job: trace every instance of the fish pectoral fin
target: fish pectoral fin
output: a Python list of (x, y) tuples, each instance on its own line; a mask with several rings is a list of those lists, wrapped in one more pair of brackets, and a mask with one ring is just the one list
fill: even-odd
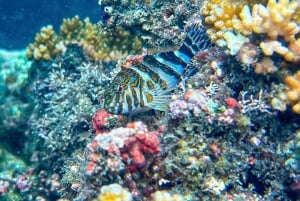
[(175, 89), (168, 89), (168, 90), (157, 87), (156, 88), (152, 90), (149, 92), (151, 95), (151, 101), (148, 101), (147, 105), (152, 108), (156, 110), (163, 111), (167, 111), (169, 108), (169, 104), (171, 100), (172, 94), (171, 96), (171, 92)]
[(150, 103), (148, 103), (149, 107), (151, 107), (153, 109), (161, 111), (167, 111), (169, 109), (169, 105), (171, 98), (170, 96), (166, 95), (162, 96), (153, 96), (153, 101)]

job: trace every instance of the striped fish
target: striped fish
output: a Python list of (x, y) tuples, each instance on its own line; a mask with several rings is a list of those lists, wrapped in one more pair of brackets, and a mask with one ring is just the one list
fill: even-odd
[(141, 56), (129, 65), (124, 65), (119, 73), (115, 77), (105, 93), (105, 98), (104, 107), (109, 113), (118, 114), (132, 114), (151, 109), (166, 111), (169, 105), (171, 93), (181, 81), (192, 75), (195, 69), (191, 68), (189, 64), (193, 56), (211, 46), (211, 42), (206, 34), (206, 30), (202, 25), (197, 23), (190, 27), (183, 43), (179, 49), (174, 51), (168, 51), (150, 55)]

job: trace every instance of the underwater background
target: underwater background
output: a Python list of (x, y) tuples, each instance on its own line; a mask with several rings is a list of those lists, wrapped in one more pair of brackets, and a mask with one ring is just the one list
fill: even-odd
[(138, 0), (112, 0), (10, 1), (0, 0), (0, 201), (70, 201), (198, 201), (203, 200), (252, 201), (300, 201), (300, 5), (300, 0), (168, 0), (164, 1)]

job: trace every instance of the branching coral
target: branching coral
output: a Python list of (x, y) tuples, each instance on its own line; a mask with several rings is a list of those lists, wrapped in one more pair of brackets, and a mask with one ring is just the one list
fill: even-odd
[[(240, 20), (238, 19), (234, 20), (233, 26), (236, 30), (245, 35), (249, 35), (253, 32), (260, 34), (267, 34), (270, 40), (261, 42), (260, 46), (264, 54), (268, 56), (273, 54), (275, 52), (281, 55), (288, 61), (295, 61), (299, 60), (299, 51), (295, 51), (295, 49), (299, 48), (299, 42), (295, 42), (295, 36), (300, 30), (300, 26), (296, 22), (292, 21), (293, 16), (294, 16), (299, 5), (298, 1), (281, 0), (277, 2), (276, 0), (269, 0), (269, 1), (266, 7), (261, 4), (255, 4), (252, 9), (252, 13), (251, 14), (249, 6), (244, 6), (242, 11), (240, 14)], [(285, 47), (281, 42), (277, 41), (278, 37), (284, 37), (285, 42), (289, 43), (289, 46), (296, 48)]]
[(299, 25), (300, 23), (300, 5), (299, 3), (295, 13), (292, 18), (292, 19), (298, 23)]
[(292, 109), (295, 113), (300, 114), (300, 71), (299, 69), (295, 75), (290, 75), (285, 78), (285, 82), (288, 88), (286, 92), (288, 102), (292, 105)]
[(63, 49), (58, 45), (60, 41), (60, 39), (56, 34), (53, 29), (54, 28), (50, 25), (47, 26), (42, 28), (40, 33), (36, 35), (34, 43), (30, 44), (27, 48), (27, 58), (30, 60), (34, 59), (37, 60), (43, 59), (45, 60), (49, 60), (53, 58), (62, 53)]
[[(235, 55), (238, 51), (232, 52), (232, 48), (239, 49), (235, 46), (237, 38), (231, 37), (227, 37), (227, 36), (237, 31), (238, 35), (242, 35), (247, 38), (241, 41), (241, 43), (246, 42), (249, 40), (248, 36), (253, 33), (260, 34), (266, 34), (267, 36), (266, 40), (260, 41), (259, 45), (265, 55), (270, 56), (275, 52), (278, 54), (283, 56), (285, 60), (292, 62), (300, 61), (300, 41), (295, 39), (296, 35), (300, 31), (300, 27), (295, 20), (298, 20), (295, 17), (299, 11), (299, 2), (295, 0), (290, 1), (288, 0), (269, 0), (266, 6), (262, 4), (246, 4), (245, 2), (243, 7), (238, 7), (218, 2), (214, 4), (209, 2), (206, 8), (201, 11), (205, 17), (205, 22), (211, 26), (207, 33), (211, 36), (212, 40), (217, 40), (217, 44), (223, 46), (227, 46), (231, 51), (231, 54)], [(279, 37), (282, 37), (287, 45), (278, 40)]]
[(299, 28), (295, 22), (291, 21), (292, 17), (297, 9), (298, 3), (297, 1), (281, 0), (278, 1), (274, 0), (269, 0), (267, 6), (260, 4), (255, 4), (252, 8), (252, 14), (250, 13), (250, 9), (248, 5), (244, 6), (242, 11), (240, 14), (241, 21), (235, 20), (233, 25), (235, 29), (239, 31), (244, 34), (249, 34), (253, 31), (256, 33), (265, 33), (273, 40), (277, 39), (278, 36), (283, 36), (286, 41), (290, 41), (294, 39), (294, 35), (299, 32)]
[(116, 60), (122, 56), (126, 56), (129, 54), (134, 54), (141, 51), (142, 43), (136, 36), (132, 36), (129, 31), (127, 31), (122, 28), (117, 26), (114, 31), (109, 31), (100, 26), (101, 25), (92, 24), (88, 17), (82, 21), (76, 16), (71, 19), (64, 19), (60, 29), (60, 34), (56, 34), (51, 26), (43, 27), (41, 33), (37, 33), (34, 43), (30, 44), (27, 49), (27, 55), (28, 59), (33, 59), (38, 60), (42, 59), (46, 60), (50, 60), (63, 53), (66, 45), (73, 43), (77, 43), (84, 48), (86, 54), (95, 60)]
[(206, 1), (203, 6), (203, 8), (201, 12), (204, 17), (204, 21), (209, 27), (207, 31), (212, 41), (216, 41), (219, 39), (224, 37), (224, 30), (231, 30), (232, 28), (232, 19), (236, 18), (238, 17), (238, 13), (241, 11), (242, 7), (237, 5), (233, 6), (224, 2), (216, 0), (211, 0), (213, 1)]
[(96, 60), (106, 59), (104, 60), (115, 60), (122, 56), (126, 56), (130, 53), (135, 53), (140, 52), (141, 48), (141, 42), (136, 36), (131, 36), (130, 32), (126, 31), (122, 28), (118, 26), (112, 31), (107, 30), (99, 25), (93, 24), (90, 22), (89, 18), (84, 19), (84, 22), (80, 21), (79, 17), (75, 16), (74, 18), (70, 19), (64, 19), (63, 23), (61, 27), (61, 34), (65, 40), (69, 43), (76, 42), (83, 46), (89, 56)]
[(240, 12), (242, 11), (243, 5), (254, 4), (255, 2), (259, 2), (259, 1), (237, 0), (224, 0), (226, 1), (218, 0), (212, 0), (210, 1), (206, 1), (202, 7), (202, 8), (201, 12), (204, 17), (204, 21), (209, 27), (207, 31), (212, 41), (218, 41), (219, 39), (223, 39), (224, 35), (225, 32), (233, 29), (233, 26), (234, 20), (238, 19), (239, 17)]

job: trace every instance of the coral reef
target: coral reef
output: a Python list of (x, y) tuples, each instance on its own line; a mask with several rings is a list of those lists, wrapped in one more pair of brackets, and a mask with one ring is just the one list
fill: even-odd
[(201, 14), (203, 15), (205, 24), (207, 24), (209, 28), (207, 30), (208, 35), (210, 36), (211, 40), (218, 43), (218, 40), (223, 39), (226, 32), (232, 30), (234, 27), (235, 20), (238, 19), (243, 8), (243, 6), (258, 3), (264, 3), (260, 1), (238, 0), (227, 0), (223, 1), (219, 0), (212, 0), (210, 1), (206, 1), (204, 2), (201, 10)]
[(123, 160), (126, 165), (128, 171), (135, 172), (143, 168), (147, 165), (146, 161), (145, 154), (160, 154), (161, 150), (158, 137), (159, 133), (158, 131), (148, 131), (147, 127), (144, 123), (140, 122), (133, 122), (127, 124), (126, 128), (121, 127), (116, 129), (111, 130), (109, 133), (102, 133), (96, 136), (90, 146), (93, 152), (97, 147), (107, 151), (112, 154), (115, 154), (122, 157)]
[(95, 60), (116, 60), (123, 56), (124, 57), (131, 53), (136, 53), (141, 51), (141, 42), (137, 37), (131, 36), (130, 32), (125, 30), (120, 26), (115, 27), (114, 31), (108, 31), (103, 27), (99, 25), (93, 24), (90, 22), (89, 17), (81, 21), (78, 15), (73, 18), (69, 19), (70, 18), (64, 19), (60, 29), (60, 34), (55, 33), (51, 25), (42, 28), (40, 33), (36, 35), (34, 43), (30, 44), (27, 49), (27, 57), (31, 60), (51, 60), (63, 54), (66, 50), (66, 45), (74, 43), (78, 44), (84, 48), (86, 54), (91, 58)]
[(101, 188), (100, 193), (97, 199), (94, 200), (96, 201), (131, 201), (132, 199), (132, 195), (128, 191), (118, 184), (109, 184), (111, 185), (103, 186)]
[[(232, 6), (227, 3), (221, 3), (219, 2), (215, 3), (209, 1), (205, 4), (209, 4), (201, 11), (205, 17), (205, 22), (212, 27), (208, 32), (212, 39), (220, 46), (227, 46), (231, 51), (231, 55), (236, 55), (244, 42), (249, 42), (248, 36), (253, 33), (260, 34), (265, 34), (268, 36), (267, 40), (260, 41), (260, 47), (265, 56), (270, 56), (275, 52), (283, 56), (288, 61), (293, 61), (291, 62), (299, 61), (299, 44), (298, 39), (294, 37), (299, 32), (300, 28), (296, 21), (293, 21), (293, 17), (297, 15), (297, 9), (300, 4), (296, 1), (282, 0), (278, 1), (274, 0), (269, 0), (266, 5), (253, 3), (249, 4), (245, 3), (240, 7)], [(237, 32), (239, 37), (238, 41), (235, 37), (227, 37), (234, 34), (233, 31)], [(278, 37), (282, 37), (287, 44), (287, 46), (280, 41)], [(236, 48), (237, 42), (242, 43)], [(235, 51), (231, 50), (235, 47)]]
[[(284, 200), (293, 201), (299, 199), (300, 130), (299, 125), (299, 68), (298, 64), (299, 46), (297, 16), (299, 5), (298, 1), (273, 0), (260, 2), (255, 1), (213, 0), (205, 2), (199, 1), (116, 1), (99, 0), (101, 20), (98, 24), (91, 23), (88, 19), (82, 20), (78, 17), (64, 20), (59, 33), (55, 33), (51, 27), (44, 28), (27, 50), (27, 56), (34, 62), (27, 62), (24, 51), (21, 56), (5, 58), (1, 70), (1, 108), (4, 114), (0, 119), (1, 126), (0, 195), (5, 200), (58, 200), (62, 201), (75, 200), (139, 200), (143, 201), (174, 200)], [(120, 67), (138, 62), (142, 56), (132, 56), (123, 62), (124, 56), (141, 51), (141, 39), (145, 48), (170, 49), (174, 50), (184, 36), (184, 26), (196, 22), (201, 12), (212, 38), (214, 33), (221, 32), (220, 37), (216, 39), (216, 45), (194, 56), (191, 65), (196, 71), (190, 78), (185, 78), (173, 92), (168, 111), (163, 112), (151, 110), (127, 116), (109, 114), (103, 109), (104, 93)], [(281, 17), (288, 27), (283, 27), (276, 19)], [(28, 104), (28, 110), (23, 110), (22, 106)], [(208, 6), (199, 11), (201, 5)], [(253, 25), (261, 25), (260, 30)], [(223, 48), (218, 45), (228, 46)]]
[(102, 23), (106, 25), (106, 27), (111, 28), (115, 26), (116, 24), (129, 29), (136, 35), (140, 36), (143, 41), (145, 47), (155, 51), (159, 48), (169, 48), (180, 44), (184, 36), (184, 33), (182, 29), (184, 26), (184, 22), (191, 18), (195, 14), (198, 12), (201, 2), (202, 1), (187, 1), (181, 0), (176, 2), (170, 0), (162, 2), (158, 1), (125, 1), (118, 0), (114, 1), (99, 1), (99, 5), (102, 12)]
[(34, 43), (30, 44), (27, 48), (27, 58), (30, 60), (34, 59), (37, 60), (43, 59), (45, 60), (49, 60), (54, 58), (59, 55), (63, 52), (64, 48), (63, 46), (59, 46), (60, 39), (59, 38), (56, 34), (51, 25), (42, 28), (40, 33), (36, 35)]
[(99, 109), (95, 114), (93, 117), (93, 129), (95, 130), (96, 134), (100, 134), (107, 130), (111, 129), (117, 123), (123, 119), (124, 118), (120, 115), (115, 115), (107, 113), (104, 109)]
[(178, 194), (174, 194), (172, 196), (169, 192), (165, 191), (157, 191), (152, 194), (152, 201), (182, 201), (184, 200), (183, 196), (182, 196)]
[[(28, 71), (31, 67), (31, 63), (26, 58), (26, 53), (24, 50), (20, 50), (10, 51), (1, 49), (0, 52), (0, 107), (1, 113), (0, 122), (0, 146), (4, 146), (11, 154), (19, 153), (23, 153), (23, 148), (26, 146), (24, 142), (27, 138), (24, 132), (28, 129), (27, 121), (30, 116), (34, 106), (32, 102), (31, 92), (29, 89), (29, 80)], [(14, 149), (17, 146), (19, 146), (19, 150)]]
[(286, 94), (287, 100), (291, 105), (292, 103), (292, 108), (295, 113), (300, 114), (300, 71), (297, 71), (295, 75), (290, 75), (286, 77), (285, 78), (285, 82), (288, 88)]

